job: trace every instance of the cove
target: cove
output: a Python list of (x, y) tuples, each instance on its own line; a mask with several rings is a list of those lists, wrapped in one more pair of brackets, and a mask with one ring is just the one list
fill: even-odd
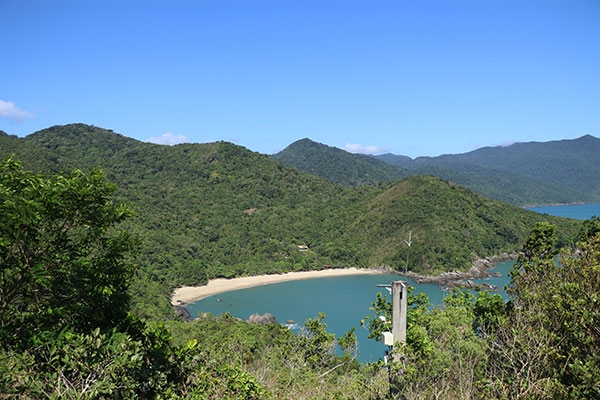
[[(281, 324), (291, 319), (297, 323), (291, 329), (298, 330), (308, 318), (316, 318), (319, 312), (324, 312), (328, 331), (340, 336), (355, 326), (359, 347), (359, 362), (374, 362), (383, 357), (385, 345), (368, 338), (368, 332), (360, 326), (360, 320), (371, 313), (369, 309), (379, 291), (392, 299), (385, 289), (377, 288), (377, 284), (385, 284), (404, 278), (398, 275), (377, 274), (373, 275), (361, 275), (331, 278), (321, 278), (286, 282), (233, 291), (209, 297), (186, 306), (193, 318), (204, 311), (215, 315), (228, 312), (237, 318), (246, 319), (253, 313), (272, 313)], [(595, 215), (600, 216), (600, 203), (571, 205), (535, 207), (529, 209), (537, 212), (583, 220), (588, 219)], [(473, 280), (478, 283), (488, 283), (502, 289), (511, 282), (508, 274), (514, 262), (509, 261), (496, 264), (496, 268), (491, 272), (500, 272), (500, 277), (491, 277), (485, 280)], [(409, 285), (414, 287), (415, 293), (422, 292), (429, 296), (432, 305), (440, 305), (446, 293), (434, 284), (417, 284), (408, 278)], [(506, 297), (504, 290), (497, 292)]]
[[(359, 362), (374, 362), (382, 358), (386, 348), (383, 344), (368, 338), (368, 331), (360, 326), (361, 319), (370, 314), (369, 308), (379, 292), (391, 298), (386, 290), (376, 286), (380, 284), (387, 284), (395, 280), (402, 280), (403, 276), (388, 274), (373, 274), (326, 278), (319, 278), (285, 282), (238, 290), (209, 297), (187, 305), (187, 309), (193, 317), (205, 312), (215, 315), (228, 312), (235, 317), (245, 319), (255, 313), (269, 313), (274, 315), (281, 324), (291, 319), (296, 323), (290, 327), (297, 332), (308, 318), (317, 318), (319, 312), (324, 312), (328, 331), (340, 336), (355, 326), (359, 347)], [(440, 305), (446, 293), (434, 284), (417, 284), (408, 278), (409, 285), (414, 287), (415, 293), (423, 292), (429, 296), (432, 305)], [(498, 263), (494, 271), (499, 271), (502, 276), (473, 281), (489, 283), (503, 289), (508, 282), (508, 271), (512, 268), (513, 262)]]

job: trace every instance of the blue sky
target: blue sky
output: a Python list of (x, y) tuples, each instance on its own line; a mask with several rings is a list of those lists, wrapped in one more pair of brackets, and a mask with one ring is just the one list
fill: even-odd
[(414, 157), (467, 152), (480, 147), (530, 141), (544, 141), (575, 138), (587, 134), (600, 137), (600, 2), (593, 0), (429, 0), (409, 1), (363, 0), (238, 0), (191, 1), (75, 0), (0, 0), (0, 129), (21, 137), (52, 125), (80, 122), (107, 128), (136, 139), (164, 143), (230, 141), (257, 152), (273, 154), (305, 136), (318, 142), (360, 153), (393, 153)]

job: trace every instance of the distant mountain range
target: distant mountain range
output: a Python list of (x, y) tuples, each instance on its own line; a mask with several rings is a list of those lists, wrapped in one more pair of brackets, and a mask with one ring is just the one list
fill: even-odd
[(353, 154), (305, 139), (295, 142), (272, 157), (282, 163), (345, 185), (371, 184), (399, 179), (412, 175), (428, 174), (459, 184), (487, 197), (498, 199), (515, 205), (558, 204), (600, 201), (600, 139), (587, 135), (577, 139), (546, 142), (517, 143), (503, 147), (486, 147), (468, 153), (433, 157), (419, 157), (415, 159), (401, 155), (385, 154), (372, 157)]
[[(455, 183), (427, 175), (418, 175), (413, 163), (402, 168), (371, 157), (355, 155), (306, 140), (295, 143), (279, 155), (281, 161), (227, 142), (166, 146), (141, 142), (102, 128), (81, 124), (51, 127), (22, 138), (0, 133), (0, 160), (12, 156), (22, 161), (25, 168), (46, 174), (101, 166), (109, 179), (117, 184), (116, 199), (130, 203), (137, 215), (125, 226), (142, 239), (139, 276), (131, 292), (137, 304), (144, 304), (133, 311), (158, 317), (171, 309), (167, 297), (174, 286), (201, 284), (212, 278), (349, 266), (404, 269), (408, 250), (403, 241), (412, 230), (409, 270), (433, 275), (443, 271), (468, 269), (476, 258), (518, 251), (536, 221), (549, 221), (557, 225), (561, 243), (569, 243), (580, 225), (578, 221), (542, 215), (479, 195)], [(294, 160), (293, 154), (308, 167), (312, 159), (314, 168), (310, 174), (285, 165), (283, 159)], [(588, 150), (598, 144), (596, 139), (586, 138)], [(598, 181), (588, 174), (588, 188)], [(508, 182), (509, 173), (496, 172)], [(332, 176), (326, 180), (316, 174)], [(555, 177), (569, 175), (556, 172)]]

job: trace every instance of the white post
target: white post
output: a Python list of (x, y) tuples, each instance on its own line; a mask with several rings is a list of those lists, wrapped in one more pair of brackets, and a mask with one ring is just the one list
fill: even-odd
[[(395, 346), (397, 344), (404, 345), (406, 342), (407, 318), (407, 281), (394, 281), (390, 284), (386, 285), (378, 285), (378, 287), (385, 287), (392, 293), (392, 325), (391, 338), (389, 345)], [(393, 357), (394, 361), (400, 361), (400, 352), (395, 350)], [(383, 332), (382, 339), (387, 345), (389, 332)]]
[(399, 342), (402, 344), (406, 344), (407, 308), (407, 286), (405, 281), (394, 281), (392, 284), (392, 332), (395, 343)]

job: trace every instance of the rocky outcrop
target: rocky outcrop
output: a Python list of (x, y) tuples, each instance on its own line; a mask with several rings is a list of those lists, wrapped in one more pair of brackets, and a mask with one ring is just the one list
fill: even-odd
[(467, 288), (478, 288), (486, 290), (495, 290), (495, 287), (485, 284), (474, 283), (471, 279), (484, 279), (493, 276), (499, 276), (499, 272), (491, 272), (497, 262), (498, 262), (518, 259), (518, 253), (514, 253), (508, 254), (507, 253), (489, 258), (475, 260), (471, 268), (467, 271), (455, 271), (445, 272), (435, 276), (423, 275), (410, 271), (406, 275), (418, 283), (430, 283), (439, 285), (440, 287), (449, 289), (462, 287)]
[(185, 304), (180, 305), (174, 306), (175, 311), (177, 315), (185, 321), (190, 321), (191, 317), (191, 315), (185, 306)]
[(269, 313), (265, 313), (264, 315), (260, 315), (256, 313), (250, 316), (247, 321), (249, 323), (256, 323), (261, 325), (265, 325), (273, 323), (278, 325), (278, 322), (275, 317), (275, 316)]

